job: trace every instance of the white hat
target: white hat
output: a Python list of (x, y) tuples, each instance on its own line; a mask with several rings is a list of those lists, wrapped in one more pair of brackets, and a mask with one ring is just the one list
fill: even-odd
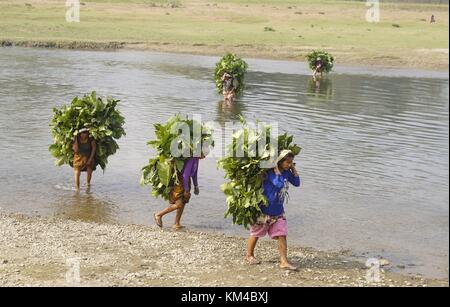
[(77, 134), (75, 135), (80, 134), (84, 132), (89, 132), (89, 129), (87, 128), (83, 128), (79, 130), (75, 133)]
[(277, 159), (277, 163), (279, 162), (289, 154), (293, 154), (294, 153), (290, 150), (282, 150), (279, 155)]

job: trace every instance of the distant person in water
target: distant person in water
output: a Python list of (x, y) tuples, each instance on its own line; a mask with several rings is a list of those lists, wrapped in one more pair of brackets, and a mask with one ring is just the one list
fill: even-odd
[(78, 192), (80, 188), (80, 178), (81, 172), (87, 172), (87, 187), (90, 188), (92, 175), (93, 172), (96, 168), (96, 164), (95, 160), (97, 145), (94, 139), (90, 137), (88, 129), (84, 128), (77, 132), (74, 138), (73, 145), (73, 149), (74, 155), (73, 164), (75, 183), (75, 188)]
[(436, 16), (432, 15), (431, 14), (430, 23), (435, 23), (436, 22), (435, 17)]
[(234, 101), (236, 88), (237, 88), (237, 82), (233, 77), (232, 75), (226, 72), (225, 72), (221, 79), (223, 87), (223, 93), (224, 99), (226, 103), (231, 103)]
[(320, 79), (321, 76), (322, 78), (323, 66), (323, 60), (319, 57), (318, 57), (315, 62), (315, 68), (313, 72), (314, 81), (315, 80)]
[(175, 231), (184, 228), (181, 224), (181, 218), (186, 204), (190, 202), (192, 182), (194, 186), (194, 194), (198, 196), (200, 192), (198, 184), (198, 175), (199, 161), (206, 156), (202, 154), (201, 158), (195, 157), (189, 158), (185, 163), (182, 172), (178, 173), (178, 184), (172, 187), (169, 198), (169, 206), (165, 209), (158, 213), (154, 214), (154, 219), (157, 226), (161, 228), (163, 227), (162, 217), (171, 212), (176, 210), (175, 222), (172, 227)]

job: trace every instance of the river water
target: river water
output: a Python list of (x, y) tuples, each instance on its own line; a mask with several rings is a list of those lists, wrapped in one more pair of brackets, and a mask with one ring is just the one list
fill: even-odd
[[(262, 60), (249, 60), (250, 67), (245, 95), (233, 106), (224, 106), (214, 88), (212, 73), (217, 58), (132, 51), (103, 52), (10, 48), (0, 48), (0, 207), (3, 212), (20, 212), (28, 214), (52, 215), (97, 222), (114, 222), (153, 225), (152, 214), (166, 205), (162, 200), (151, 198), (149, 188), (139, 186), (140, 170), (152, 155), (145, 142), (153, 138), (153, 124), (164, 121), (173, 113), (200, 114), (204, 121), (211, 121), (222, 127), (242, 114), (248, 119), (279, 123), (280, 129), (294, 135), (296, 142), (304, 148), (296, 161), (303, 181), (300, 189), (290, 188), (290, 202), (286, 205), (289, 223), (289, 242), (329, 250), (349, 250), (360, 258), (383, 257), (390, 259), (394, 270), (434, 277), (448, 277), (449, 223), (449, 73), (353, 67), (338, 67), (318, 88), (312, 81), (305, 63)], [(120, 109), (126, 118), (127, 136), (119, 141), (121, 149), (111, 159), (105, 174), (98, 170), (94, 176), (92, 191), (72, 192), (72, 173), (69, 167), (56, 167), (47, 149), (51, 141), (48, 124), (54, 108), (70, 102), (73, 97), (92, 91), (121, 99)], [(191, 228), (246, 236), (246, 232), (223, 218), (225, 199), (219, 188), (224, 176), (217, 168), (213, 158), (202, 160), (199, 175), (201, 195), (193, 198), (185, 211), (183, 222)], [(172, 223), (173, 215), (165, 218), (165, 225)]]

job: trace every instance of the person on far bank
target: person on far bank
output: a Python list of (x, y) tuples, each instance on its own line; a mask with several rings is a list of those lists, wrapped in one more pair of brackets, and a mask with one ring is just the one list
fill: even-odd
[(72, 148), (74, 153), (73, 166), (74, 172), (75, 186), (75, 190), (78, 191), (80, 190), (80, 178), (81, 172), (87, 172), (87, 185), (88, 189), (90, 188), (93, 171), (96, 169), (95, 159), (97, 147), (96, 141), (90, 137), (89, 130), (86, 128), (81, 129), (75, 134)]
[(278, 241), (278, 247), (280, 258), (280, 268), (295, 271), (298, 269), (288, 261), (287, 254), (287, 222), (284, 207), (285, 200), (288, 196), (287, 192), (289, 187), (289, 183), (296, 187), (300, 187), (300, 178), (294, 163), (294, 154), (289, 150), (283, 150), (280, 154), (277, 160), (277, 164), (274, 169), (269, 170), (263, 184), (264, 190), (264, 194), (268, 200), (268, 206), (263, 205), (259, 206), (262, 212), (256, 220), (255, 224), (251, 226), (249, 240), (248, 238), (246, 260), (248, 264), (259, 264), (260, 262), (255, 256), (254, 250), (259, 239), (264, 237), (268, 234), (270, 238)]

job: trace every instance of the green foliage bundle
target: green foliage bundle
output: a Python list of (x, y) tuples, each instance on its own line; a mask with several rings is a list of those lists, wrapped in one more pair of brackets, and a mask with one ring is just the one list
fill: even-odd
[(248, 69), (248, 65), (245, 61), (238, 57), (234, 54), (228, 53), (222, 57), (220, 61), (216, 64), (215, 73), (215, 81), (218, 92), (221, 94), (223, 90), (222, 76), (226, 73), (230, 74), (234, 79), (236, 83), (237, 81), (236, 95), (241, 95), (244, 89), (245, 85), (245, 75)]
[[(149, 146), (157, 150), (157, 156), (149, 160), (149, 164), (143, 167), (141, 181), (141, 185), (148, 185), (152, 187), (152, 196), (156, 197), (160, 196), (164, 199), (168, 201), (171, 189), (178, 181), (178, 173), (182, 172), (185, 161), (203, 148), (210, 149), (214, 144), (212, 137), (212, 131), (209, 127), (194, 120), (182, 118), (179, 114), (173, 116), (164, 124), (154, 124), (156, 139), (148, 142)], [(189, 127), (189, 134), (179, 133)], [(174, 151), (184, 155), (174, 156)], [(195, 128), (198, 133), (194, 133)]]
[[(261, 168), (261, 163), (266, 162), (275, 166), (276, 159), (281, 151), (287, 149), (291, 150), (294, 155), (298, 155), (301, 151), (300, 147), (293, 143), (293, 136), (290, 136), (286, 133), (278, 136), (276, 141), (270, 139), (271, 129), (271, 125), (263, 125), (262, 129), (254, 130), (242, 120), (242, 128), (233, 134), (231, 143), (226, 156), (218, 162), (218, 166), (225, 171), (225, 178), (229, 180), (221, 187), (227, 198), (227, 204), (228, 208), (225, 214), (225, 218), (231, 215), (233, 219), (233, 224), (242, 225), (247, 228), (255, 222), (255, 218), (261, 213), (260, 204), (268, 205), (268, 201), (264, 195), (263, 182), (269, 168)], [(258, 141), (265, 145), (263, 149), (258, 148)], [(271, 144), (278, 144), (276, 148)], [(245, 154), (236, 155), (239, 152)]]
[(95, 91), (81, 98), (76, 97), (72, 100), (71, 104), (60, 109), (53, 108), (53, 117), (50, 123), (51, 132), (54, 142), (48, 149), (56, 159), (55, 165), (60, 166), (66, 164), (73, 166), (73, 161), (74, 153), (72, 148), (74, 137), (80, 129), (87, 128), (91, 137), (95, 139), (97, 146), (95, 161), (104, 171), (108, 162), (108, 157), (116, 153), (119, 147), (116, 141), (126, 134), (123, 127), (125, 120), (117, 108), (118, 100), (108, 97), (105, 101), (97, 96)]
[(331, 72), (332, 69), (334, 65), (334, 57), (332, 56), (328, 53), (322, 50), (314, 50), (306, 56), (306, 58), (309, 64), (309, 66), (311, 70), (315, 70), (316, 66), (316, 62), (317, 58), (321, 58), (321, 59), (323, 63), (323, 72), (327, 73)]

